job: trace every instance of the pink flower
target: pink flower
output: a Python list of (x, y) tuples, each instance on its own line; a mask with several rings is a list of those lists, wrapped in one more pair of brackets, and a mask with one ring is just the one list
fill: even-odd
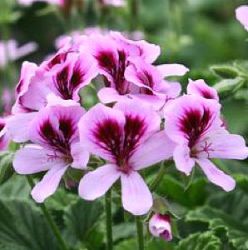
[[(80, 55), (71, 54), (66, 57), (67, 58), (62, 60), (62, 63), (52, 60), (53, 64), (51, 69), (44, 67), (46, 66), (39, 67), (36, 65), (27, 62), (23, 64), (20, 80), (16, 89), (17, 95), (17, 99), (12, 111), (14, 115), (8, 119), (7, 126), (13, 140), (17, 142), (22, 142), (27, 140), (27, 128), (36, 114), (36, 112), (48, 105), (52, 105), (62, 103), (65, 105), (73, 105), (80, 101), (79, 93), (80, 89), (88, 85), (97, 74), (94, 61), (91, 57), (84, 55)], [(20, 123), (24, 125), (21, 130), (16, 128)], [(49, 62), (47, 65), (50, 66)]]
[(171, 157), (174, 144), (168, 138), (164, 132), (160, 132), (160, 117), (149, 107), (142, 105), (142, 103), (129, 101), (116, 104), (113, 109), (100, 104), (92, 108), (79, 122), (80, 140), (92, 154), (96, 155), (107, 161), (106, 165), (99, 167), (93, 171), (86, 174), (80, 182), (79, 189), (79, 195), (86, 200), (93, 200), (105, 194), (112, 185), (120, 178), (122, 191), (122, 202), (124, 209), (136, 215), (141, 215), (147, 213), (151, 207), (153, 202), (151, 193), (138, 171)]
[(4, 68), (8, 63), (9, 62), (14, 61), (31, 53), (37, 50), (37, 44), (33, 42), (31, 42), (21, 46), (22, 47), (18, 47), (17, 41), (13, 40), (9, 40), (7, 41), (0, 41), (0, 68)]
[(236, 17), (239, 22), (244, 26), (247, 31), (248, 29), (248, 5), (244, 5), (239, 7), (236, 9)]
[(160, 237), (167, 241), (171, 241), (173, 236), (172, 235), (171, 222), (170, 217), (169, 215), (155, 214), (154, 214), (149, 221), (149, 230), (151, 234), (155, 237)]
[(121, 7), (126, 5), (126, 0), (99, 0), (102, 5), (106, 5), (118, 7)]
[(42, 202), (56, 191), (62, 177), (66, 171), (70, 166), (82, 169), (86, 167), (89, 157), (88, 153), (79, 143), (79, 137), (77, 125), (79, 120), (83, 115), (84, 111), (81, 107), (77, 106), (63, 107), (65, 106), (54, 106), (42, 109), (36, 116), (29, 129), (29, 139), (32, 144), (26, 145), (17, 152), (14, 159), (13, 164), (15, 171), (20, 174), (32, 174), (40, 172), (47, 171), (43, 178), (33, 189), (31, 193), (36, 202)]
[(175, 75), (181, 75), (185, 74), (188, 70), (185, 66), (177, 64), (167, 64), (156, 66), (146, 63), (139, 59), (135, 59), (128, 67), (125, 73), (125, 78), (131, 83), (138, 87), (135, 94), (135, 88), (130, 95), (133, 99), (137, 98), (147, 102), (153, 105), (156, 110), (160, 110), (167, 102), (168, 100), (176, 98), (181, 92), (181, 87), (180, 83), (176, 82), (171, 82), (164, 80), (164, 77)]
[(196, 95), (201, 96), (207, 99), (212, 99), (218, 101), (219, 101), (219, 97), (217, 92), (216, 89), (213, 88), (207, 85), (204, 80), (200, 79), (201, 80), (194, 80), (196, 81), (190, 80), (189, 79), (189, 83), (187, 87), (187, 94), (192, 95)]
[(8, 135), (6, 127), (6, 123), (5, 119), (1, 118), (0, 119), (0, 151), (5, 150), (8, 148), (10, 141), (9, 135)]
[(36, 2), (46, 2), (50, 4), (60, 5), (63, 6), (64, 4), (64, 0), (17, 0), (20, 5), (24, 5), (28, 6), (31, 5)]
[(214, 101), (206, 99), (196, 95), (185, 95), (170, 103), (165, 112), (165, 130), (170, 138), (177, 144), (173, 154), (174, 159), (177, 169), (189, 175), (196, 162), (197, 163), (210, 181), (221, 187), (226, 191), (230, 191), (235, 188), (235, 183), (234, 179), (217, 168), (209, 159), (213, 158), (230, 159), (245, 159), (248, 155), (248, 149), (245, 145), (244, 139), (238, 135), (230, 134), (222, 125), (223, 123), (220, 117), (220, 104)]

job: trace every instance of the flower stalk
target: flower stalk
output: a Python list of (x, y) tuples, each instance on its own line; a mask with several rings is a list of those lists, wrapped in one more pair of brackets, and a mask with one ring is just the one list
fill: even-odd
[(142, 217), (138, 216), (135, 217), (136, 220), (136, 224), (137, 236), (138, 250), (143, 250), (145, 249), (144, 244), (144, 239), (143, 226)]
[(112, 229), (112, 196), (111, 189), (106, 193), (105, 198), (105, 203), (106, 221), (106, 230), (107, 246), (106, 250), (113, 250), (113, 246)]
[[(60, 249), (63, 250), (69, 250), (69, 249), (64, 241), (59, 229), (58, 228), (51, 215), (46, 207), (44, 203), (42, 203), (38, 206), (40, 207), (43, 214), (49, 226), (53, 232), (60, 246)], [(28, 175), (27, 174), (27, 179), (29, 184), (31, 187), (32, 189), (34, 186), (34, 182), (32, 177)]]

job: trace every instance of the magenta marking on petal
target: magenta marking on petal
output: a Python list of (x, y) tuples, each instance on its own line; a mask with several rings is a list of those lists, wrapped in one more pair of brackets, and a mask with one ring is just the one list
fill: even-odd
[(138, 116), (126, 115), (126, 122), (124, 128), (124, 136), (122, 129), (119, 125), (115, 120), (108, 119), (99, 123), (93, 132), (94, 136), (95, 136), (97, 145), (109, 152), (110, 152), (119, 168), (120, 171), (127, 173), (131, 170), (131, 166), (129, 164), (129, 160), (132, 154), (138, 145), (141, 138), (144, 134), (147, 128), (145, 124), (143, 119)]
[(118, 49), (117, 53), (118, 55), (118, 59), (116, 60), (114, 55), (113, 52), (109, 51), (100, 51), (96, 57), (99, 66), (111, 76), (113, 80), (113, 82), (109, 83), (108, 81), (104, 83), (106, 87), (110, 87), (111, 83), (114, 84), (115, 88), (118, 92), (119, 94), (123, 95), (128, 93), (129, 85), (125, 80), (124, 73), (125, 75), (125, 70), (128, 64), (127, 61), (127, 57), (125, 52)]
[(72, 125), (71, 120), (61, 118), (59, 121), (59, 131), (56, 131), (53, 127), (49, 120), (44, 121), (40, 127), (40, 129), (39, 133), (41, 137), (53, 150), (62, 153), (65, 157), (66, 155), (66, 159), (71, 159), (70, 146), (71, 141), (70, 141), (72, 136), (75, 132)]
[[(152, 75), (148, 72), (146, 71), (142, 71), (144, 72), (139, 72), (137, 75), (141, 82), (148, 87), (152, 89), (153, 89), (153, 88), (155, 84), (153, 80), (153, 79)], [(140, 93), (149, 95), (153, 95), (153, 93), (150, 89), (146, 88), (140, 88)]]
[(212, 115), (209, 109), (208, 109), (204, 107), (204, 110), (202, 115), (200, 111), (200, 110), (195, 109), (185, 110), (185, 114), (184, 115), (180, 120), (180, 127), (181, 131), (185, 133), (185, 135), (188, 140), (188, 146), (191, 148), (196, 144), (198, 140), (211, 125), (212, 121)]
[(72, 99), (72, 93), (69, 89), (68, 87), (69, 81), (69, 67), (67, 64), (62, 70), (57, 73), (56, 77), (54, 77), (54, 84), (59, 93), (63, 99), (67, 100), (68, 99)]
[(123, 137), (122, 131), (119, 125), (115, 120), (107, 119), (97, 124), (96, 128), (92, 131), (96, 139), (96, 143), (102, 148), (107, 151), (109, 151), (116, 159), (120, 154), (121, 147), (122, 141), (122, 135)]
[(68, 52), (63, 52), (65, 53), (60, 53), (56, 55), (51, 59), (47, 65), (48, 69), (50, 69), (56, 65), (61, 63), (65, 62), (66, 58), (67, 58)]

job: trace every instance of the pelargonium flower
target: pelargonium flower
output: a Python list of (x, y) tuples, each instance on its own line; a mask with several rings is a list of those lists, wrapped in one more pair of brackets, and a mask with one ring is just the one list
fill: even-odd
[(0, 118), (0, 151), (5, 150), (8, 148), (10, 141), (9, 135), (8, 135), (6, 127), (6, 122), (4, 118)]
[(216, 167), (210, 160), (211, 158), (230, 159), (245, 159), (248, 155), (248, 149), (245, 145), (244, 139), (238, 135), (231, 134), (222, 126), (223, 122), (220, 118), (220, 104), (196, 95), (185, 95), (170, 103), (165, 112), (165, 130), (167, 134), (177, 145), (174, 151), (173, 156), (177, 169), (189, 175), (196, 163), (197, 163), (210, 181), (221, 187), (226, 191), (230, 191), (235, 187), (235, 183), (234, 179)]
[(171, 220), (169, 215), (155, 214), (154, 214), (149, 221), (149, 230), (151, 234), (155, 237), (160, 237), (165, 240), (167, 241), (171, 241), (173, 236), (172, 235)]
[(98, 66), (98, 70), (105, 78), (105, 87), (110, 87), (115, 89), (120, 95), (124, 95), (128, 93), (131, 86), (125, 78), (125, 71), (128, 66), (130, 62), (130, 58), (141, 57), (145, 61), (149, 62), (154, 60), (158, 55), (160, 51), (159, 47), (148, 43), (144, 41), (137, 41), (135, 42), (122, 37), (119, 33), (115, 32), (105, 36), (101, 35), (90, 36), (92, 37), (89, 40), (89, 48), (91, 53), (96, 60)]
[(217, 100), (215, 101), (219, 101), (219, 97), (216, 89), (213, 88), (207, 85), (205, 81), (201, 79), (195, 81), (191, 80), (190, 79), (187, 88), (187, 94), (192, 95), (196, 95), (204, 97), (202, 98)]
[(99, 0), (100, 4), (104, 5), (109, 6), (121, 7), (126, 5), (126, 0)]
[(236, 17), (239, 22), (244, 26), (247, 31), (248, 29), (248, 5), (244, 5), (239, 7), (236, 9)]
[[(69, 105), (75, 105), (75, 103), (80, 101), (79, 90), (89, 84), (96, 75), (95, 65), (93, 59), (85, 55), (79, 56), (74, 54), (67, 57), (63, 63), (59, 64), (50, 72), (33, 64), (27, 62), (23, 64), (20, 80), (16, 90), (17, 92), (17, 99), (12, 111), (14, 115), (8, 119), (7, 126), (14, 141), (18, 142), (22, 142), (27, 140), (28, 125), (40, 109), (45, 107), (48, 105), (53, 105), (59, 103), (66, 103)], [(25, 124), (22, 129), (17, 129), (20, 123)]]
[(17, 60), (20, 58), (25, 56), (37, 50), (37, 44), (33, 42), (30, 42), (19, 47), (17, 41), (13, 40), (10, 40), (6, 41), (0, 41), (0, 68), (4, 68), (8, 63), (9, 62)]
[(151, 193), (138, 171), (171, 157), (174, 144), (171, 140), (169, 140), (165, 133), (160, 131), (160, 118), (158, 114), (149, 107), (143, 105), (142, 103), (129, 101), (130, 102), (121, 102), (117, 104), (112, 109), (101, 104), (98, 104), (88, 111), (81, 119), (79, 123), (80, 139), (82, 142), (91, 153), (106, 160), (106, 164), (86, 174), (79, 183), (79, 195), (86, 200), (93, 200), (105, 194), (112, 185), (120, 178), (122, 191), (122, 202), (124, 209), (136, 215), (146, 214), (151, 207), (153, 202)]
[(42, 180), (36, 184), (31, 193), (32, 196), (36, 202), (43, 202), (44, 200), (55, 192), (64, 174), (69, 167), (80, 168), (82, 169), (86, 167), (89, 158), (89, 154), (79, 143), (78, 122), (85, 112), (80, 106), (72, 106), (68, 107), (62, 106), (54, 106), (45, 108), (38, 112), (31, 125), (29, 128), (29, 139), (32, 144), (28, 144), (16, 152), (13, 163), (14, 168), (17, 173), (26, 175), (40, 172), (47, 171)]
[(176, 98), (181, 92), (181, 87), (180, 83), (176, 82), (171, 82), (164, 80), (165, 77), (172, 76), (180, 76), (185, 74), (188, 70), (185, 66), (178, 64), (165, 64), (157, 66), (154, 66), (139, 59), (135, 59), (127, 68), (125, 74), (125, 78), (139, 88), (136, 90), (136, 94), (134, 88), (130, 96), (133, 98), (138, 98), (152, 104), (155, 108), (157, 110), (161, 109), (165, 105), (168, 100)]

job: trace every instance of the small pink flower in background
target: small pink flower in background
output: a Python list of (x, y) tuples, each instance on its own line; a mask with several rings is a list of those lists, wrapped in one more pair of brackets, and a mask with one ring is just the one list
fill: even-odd
[(3, 88), (1, 102), (2, 100), (3, 114), (5, 116), (9, 115), (11, 114), (12, 106), (14, 102), (14, 91), (8, 88)]
[(46, 2), (50, 4), (60, 5), (64, 5), (64, 0), (17, 0), (20, 5), (24, 5), (28, 6), (31, 5), (36, 2)]
[(207, 85), (204, 80), (200, 79), (195, 81), (191, 80), (190, 79), (187, 88), (187, 94), (192, 95), (196, 95), (204, 97), (202, 98), (217, 100), (215, 101), (219, 101), (219, 97), (216, 89), (213, 88)]
[(236, 9), (236, 17), (239, 22), (244, 26), (247, 31), (248, 29), (248, 5), (244, 5), (239, 7)]
[(37, 50), (37, 46), (38, 47), (36, 43), (32, 42), (25, 44), (20, 47), (18, 47), (18, 43), (14, 40), (10, 40), (6, 41), (0, 41), (0, 68), (4, 68), (8, 63), (9, 62), (14, 61), (31, 53)]
[(122, 191), (122, 202), (124, 209), (135, 215), (141, 215), (147, 213), (153, 204), (152, 195), (143, 179), (138, 171), (148, 167), (171, 157), (174, 144), (166, 135), (164, 132), (160, 131), (160, 118), (158, 114), (149, 107), (137, 102), (128, 101), (119, 103), (112, 108), (99, 104), (88, 111), (82, 118), (79, 123), (80, 141), (91, 153), (100, 157), (107, 161), (105, 165), (97, 168), (97, 169), (86, 174), (79, 183), (79, 195), (86, 200), (93, 200), (104, 195), (113, 184), (120, 178)]
[(189, 175), (196, 163), (197, 163), (210, 181), (221, 187), (226, 191), (231, 191), (235, 186), (235, 180), (217, 168), (209, 159), (213, 158), (228, 159), (245, 159), (248, 155), (248, 149), (242, 136), (231, 134), (223, 127), (223, 123), (220, 117), (220, 104), (214, 101), (206, 99), (196, 95), (186, 95), (177, 99), (170, 103), (165, 112), (165, 130), (168, 135), (177, 145), (174, 151), (173, 156), (177, 169)]
[(155, 237), (160, 237), (165, 240), (167, 241), (171, 241), (173, 237), (172, 234), (171, 224), (171, 220), (169, 215), (155, 214), (154, 214), (149, 221), (149, 230), (151, 234)]
[(99, 0), (100, 4), (108, 6), (122, 7), (126, 5), (126, 0)]
[(43, 178), (33, 189), (31, 193), (32, 196), (36, 202), (42, 202), (56, 191), (63, 175), (70, 166), (77, 168), (84, 169), (86, 166), (89, 159), (89, 154), (79, 143), (78, 122), (85, 112), (80, 106), (72, 106), (68, 107), (62, 106), (54, 106), (42, 109), (36, 116), (29, 129), (29, 139), (32, 144), (28, 144), (26, 145), (16, 153), (13, 163), (15, 171), (20, 174), (32, 174), (40, 172), (47, 171)]
[(0, 118), (0, 151), (5, 150), (7, 149), (10, 142), (10, 138), (7, 131), (6, 126), (6, 122), (4, 118)]

